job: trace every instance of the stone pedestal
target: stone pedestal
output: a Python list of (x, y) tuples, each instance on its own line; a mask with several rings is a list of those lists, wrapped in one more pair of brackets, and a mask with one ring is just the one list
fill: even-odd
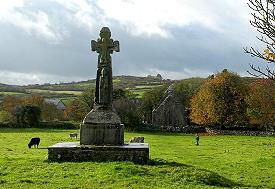
[(148, 163), (149, 159), (149, 148), (148, 144), (144, 143), (133, 143), (125, 144), (121, 146), (102, 146), (84, 145), (80, 145), (79, 142), (66, 142), (62, 143), (58, 143), (52, 146), (48, 147), (48, 160), (51, 162), (60, 162), (69, 161), (73, 162), (92, 161), (100, 161), (98, 162), (107, 161), (131, 161), (135, 163), (144, 164)]
[(124, 126), (125, 125), (121, 124), (119, 116), (113, 111), (111, 110), (91, 110), (84, 119), (80, 131), (80, 144), (83, 145), (123, 145), (124, 143)]
[(80, 136), (80, 144), (89, 145), (89, 144), (98, 145), (123, 145), (124, 143), (124, 125), (122, 124), (83, 124), (81, 125)]
[(145, 143), (134, 143), (124, 144), (124, 125), (120, 123), (120, 118), (114, 111), (110, 110), (106, 110), (95, 109), (88, 113), (84, 119), (80, 131), (80, 142), (68, 142), (58, 143), (52, 146), (48, 147), (48, 158), (49, 162), (60, 162), (69, 161), (73, 162), (92, 161), (130, 161), (141, 164), (146, 164), (149, 160), (149, 145)]

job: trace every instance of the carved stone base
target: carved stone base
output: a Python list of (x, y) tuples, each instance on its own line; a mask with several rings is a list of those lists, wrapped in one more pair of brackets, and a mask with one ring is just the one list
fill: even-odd
[(120, 146), (99, 146), (85, 145), (81, 145), (77, 142), (65, 142), (61, 143), (58, 143), (52, 146), (48, 147), (48, 158), (49, 162), (60, 162), (69, 161), (73, 162), (92, 161), (131, 161), (135, 163), (144, 164), (148, 163), (149, 157), (149, 148), (148, 144), (144, 143), (131, 143)]
[(124, 143), (124, 126), (125, 125), (121, 124), (119, 116), (113, 111), (111, 110), (92, 110), (92, 111), (88, 113), (84, 120), (80, 130), (80, 144), (83, 145), (123, 145)]
[(109, 124), (111, 123), (104, 124), (102, 123), (98, 124), (94, 123), (92, 124), (83, 124), (81, 125), (80, 134), (80, 144), (87, 145), (123, 145), (124, 143), (124, 125), (122, 124)]

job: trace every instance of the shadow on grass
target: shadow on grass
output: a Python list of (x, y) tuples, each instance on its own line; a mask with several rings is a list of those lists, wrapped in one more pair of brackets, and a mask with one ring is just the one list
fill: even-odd
[(155, 166), (159, 166), (163, 165), (173, 167), (185, 166), (186, 167), (194, 167), (190, 165), (189, 165), (176, 162), (172, 161), (168, 161), (163, 159), (150, 159), (148, 165)]
[[(109, 175), (115, 175), (119, 178), (127, 178), (138, 179), (135, 181), (139, 182), (140, 177), (149, 184), (152, 182), (158, 181), (160, 184), (169, 185), (176, 187), (190, 184), (195, 185), (215, 187), (226, 187), (230, 188), (237, 187), (251, 187), (240, 183), (239, 183), (224, 177), (215, 172), (195, 166), (181, 163), (177, 162), (169, 161), (162, 159), (152, 159), (146, 165), (136, 164), (129, 162), (101, 162), (95, 161), (97, 166), (101, 167), (105, 170), (107, 166)], [(83, 162), (77, 166), (87, 166)], [(43, 162), (45, 163), (49, 163), (49, 161), (45, 159)], [(61, 164), (65, 162), (63, 162), (56, 162)]]
[(166, 171), (171, 171), (166, 173), (167, 174), (173, 174), (172, 176), (177, 179), (178, 176), (178, 180), (182, 179), (188, 182), (193, 182), (205, 185), (221, 187), (249, 187), (231, 180), (220, 175), (215, 172), (205, 169), (197, 167), (190, 165), (180, 163), (171, 161), (167, 161), (163, 159), (151, 159), (149, 163), (150, 166), (164, 168), (161, 172), (165, 172), (165, 169), (165, 168), (168, 168)]

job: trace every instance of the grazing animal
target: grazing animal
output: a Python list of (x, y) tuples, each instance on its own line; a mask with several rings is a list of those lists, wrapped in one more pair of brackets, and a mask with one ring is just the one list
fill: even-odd
[(144, 143), (144, 137), (139, 136), (137, 137), (133, 137), (130, 141), (130, 143)]
[(75, 133), (70, 133), (69, 136), (71, 139), (75, 137), (76, 139), (78, 134), (76, 133)]
[(34, 145), (35, 147), (35, 144), (38, 149), (38, 147), (40, 142), (40, 138), (32, 138), (29, 143), (28, 146), (30, 149), (32, 145), (33, 146)]

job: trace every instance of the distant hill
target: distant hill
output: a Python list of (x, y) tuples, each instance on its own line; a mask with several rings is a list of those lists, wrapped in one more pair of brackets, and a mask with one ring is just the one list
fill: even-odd
[[(18, 96), (35, 94), (44, 96), (46, 98), (62, 98), (75, 97), (80, 94), (85, 90), (89, 88), (95, 88), (95, 79), (92, 80), (73, 82), (53, 84), (48, 83), (39, 85), (39, 84), (20, 86), (12, 85), (0, 84), (0, 99), (7, 95), (16, 95)], [(170, 80), (163, 80), (158, 77), (146, 77), (124, 76), (114, 76), (113, 79), (114, 88), (121, 88), (131, 90), (139, 95), (146, 90), (150, 90), (151, 88), (159, 86), (165, 83), (170, 82)]]
[[(88, 88), (92, 88), (95, 87), (95, 78), (91, 80), (65, 83), (54, 84), (30, 85), (24, 86), (24, 88), (29, 89), (38, 89), (49, 90), (62, 91), (66, 90), (73, 91), (82, 91)], [(122, 88), (133, 87), (139, 85), (157, 85), (161, 84), (167, 80), (162, 80), (156, 77), (146, 77), (126, 76), (114, 76), (113, 79), (113, 83), (115, 88)]]
[[(46, 84), (38, 85), (40, 84), (20, 86), (16, 85), (9, 85), (0, 83), (0, 102), (6, 95), (23, 96), (36, 94), (34, 95), (41, 95), (45, 98), (56, 98), (63, 99), (76, 97), (76, 96), (81, 94), (86, 89), (95, 87), (95, 79), (90, 79), (92, 80), (73, 82), (54, 84), (49, 84), (51, 83)], [(129, 76), (124, 75), (120, 76), (113, 76), (113, 82), (114, 88), (121, 88), (129, 90), (136, 94), (140, 98), (146, 90), (150, 90), (156, 87), (161, 86), (166, 84), (169, 85), (177, 80), (163, 80), (161, 76), (149, 76), (145, 77)], [(247, 84), (251, 83), (256, 80), (256, 78), (248, 77), (243, 77), (243, 79)], [(187, 79), (183, 79), (189, 82), (196, 82), (199, 80), (205, 80), (202, 78), (189, 78)]]

